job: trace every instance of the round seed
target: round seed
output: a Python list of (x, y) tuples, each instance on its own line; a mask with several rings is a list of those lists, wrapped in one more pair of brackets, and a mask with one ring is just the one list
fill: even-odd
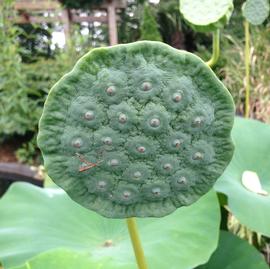
[(106, 137), (103, 139), (103, 143), (107, 145), (112, 145), (112, 139), (110, 137)]
[(76, 139), (72, 141), (72, 145), (73, 147), (80, 148), (82, 145), (82, 140), (78, 138), (79, 139)]
[(181, 140), (177, 139), (176, 138), (173, 142), (173, 146), (177, 148), (179, 148), (181, 146), (182, 142)]
[(150, 124), (152, 127), (156, 127), (160, 126), (160, 120), (158, 118), (154, 118), (150, 120)]
[(109, 162), (110, 167), (111, 166), (115, 166), (119, 165), (119, 161), (116, 159), (111, 159)]
[(193, 155), (193, 159), (196, 160), (202, 160), (204, 156), (203, 153), (199, 152), (197, 152)]
[(178, 184), (182, 184), (186, 183), (187, 180), (186, 179), (183, 175), (182, 177), (180, 177), (177, 181)]
[(115, 87), (113, 86), (111, 86), (107, 88), (106, 91), (107, 95), (111, 96), (115, 95), (116, 91)]
[(182, 98), (182, 95), (179, 93), (175, 93), (174, 92), (173, 97), (174, 102), (180, 102)]
[(193, 125), (197, 127), (199, 127), (203, 122), (202, 118), (198, 116), (199, 117), (195, 117), (195, 119), (193, 121)]
[(153, 85), (149, 82), (144, 82), (142, 85), (142, 87), (143, 91), (147, 91), (151, 90), (152, 86)]
[(124, 198), (128, 199), (131, 195), (131, 192), (129, 191), (124, 191), (123, 194)]
[(106, 186), (106, 182), (102, 180), (103, 181), (99, 181), (98, 183), (98, 187), (102, 189)]
[(146, 147), (140, 146), (137, 148), (138, 152), (143, 153), (144, 153), (146, 149), (144, 148)]
[(152, 189), (152, 193), (157, 196), (159, 196), (161, 192), (160, 188), (157, 187)]
[(141, 172), (137, 171), (134, 173), (134, 177), (136, 178), (140, 178), (142, 176)]
[(89, 121), (94, 119), (95, 117), (94, 112), (92, 111), (88, 111), (86, 112), (85, 112), (84, 117), (86, 120), (90, 120)]
[(123, 124), (124, 122), (125, 124), (127, 120), (127, 116), (124, 114), (122, 113), (120, 114), (118, 120), (119, 118), (119, 122)]
[(167, 164), (164, 164), (163, 168), (166, 170), (171, 170), (172, 169), (172, 165), (169, 163), (165, 163)]

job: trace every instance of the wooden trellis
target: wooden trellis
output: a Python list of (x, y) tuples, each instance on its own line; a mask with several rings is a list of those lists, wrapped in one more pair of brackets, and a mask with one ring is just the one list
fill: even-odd
[(101, 11), (99, 12), (94, 12), (99, 15), (86, 15), (83, 11), (78, 13), (78, 10), (68, 9), (64, 9), (62, 5), (58, 1), (54, 0), (17, 0), (15, 3), (15, 8), (18, 14), (16, 18), (16, 23), (20, 24), (33, 23), (37, 23), (60, 22), (63, 26), (66, 39), (68, 41), (70, 34), (70, 27), (72, 23), (93, 22), (99, 22), (108, 24), (109, 34), (109, 39), (110, 45), (114, 45), (118, 43), (117, 32), (117, 9), (126, 8), (126, 0), (109, 0), (105, 1), (100, 5), (91, 9), (91, 11)]

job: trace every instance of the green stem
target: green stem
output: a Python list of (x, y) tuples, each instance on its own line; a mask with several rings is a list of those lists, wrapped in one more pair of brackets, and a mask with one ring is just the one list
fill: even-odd
[(136, 258), (137, 264), (139, 269), (147, 269), (147, 266), (142, 246), (140, 240), (136, 223), (136, 219), (134, 218), (128, 218), (127, 220), (127, 224), (129, 232), (133, 247)]
[(250, 38), (249, 23), (246, 19), (244, 23), (245, 31), (245, 73), (246, 77), (245, 84), (245, 118), (248, 118), (250, 113)]
[(217, 62), (219, 58), (220, 52), (220, 31), (218, 28), (213, 34), (212, 53), (211, 59), (207, 62), (206, 63), (209, 67), (213, 67)]

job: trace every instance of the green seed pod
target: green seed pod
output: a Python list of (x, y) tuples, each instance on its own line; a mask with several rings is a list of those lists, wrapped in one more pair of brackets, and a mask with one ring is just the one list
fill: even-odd
[(191, 26), (195, 31), (204, 32), (210, 32), (223, 27), (226, 23), (227, 24), (231, 16), (233, 9), (233, 0), (180, 0), (180, 11), (184, 18)]
[(71, 72), (64, 76), (51, 90), (46, 101), (39, 126), (38, 144), (42, 152), (46, 170), (53, 181), (65, 190), (71, 198), (83, 206), (109, 218), (146, 217), (160, 217), (169, 214), (179, 207), (193, 203), (212, 188), (214, 183), (231, 160), (233, 147), (230, 135), (234, 116), (234, 106), (230, 94), (208, 66), (198, 57), (188, 52), (176, 50), (165, 44), (158, 42), (143, 41), (130, 44), (119, 45), (106, 48), (93, 49), (78, 62)]

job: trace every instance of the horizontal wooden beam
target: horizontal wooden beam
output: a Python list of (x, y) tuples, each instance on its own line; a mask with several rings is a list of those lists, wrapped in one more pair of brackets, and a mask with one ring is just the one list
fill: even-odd
[(62, 16), (49, 17), (31, 16), (16, 16), (15, 20), (14, 22), (18, 24), (38, 23), (55, 22), (62, 22), (63, 20)]
[[(14, 20), (15, 23), (19, 24), (38, 23), (50, 23), (56, 22), (65, 23), (65, 21), (66, 21), (64, 17), (60, 15), (53, 16), (53, 17), (36, 16), (25, 14), (27, 15), (17, 15)], [(83, 16), (81, 17), (77, 15), (72, 15), (70, 19), (70, 22), (76, 23), (87, 22), (95, 22), (108, 23), (108, 17), (106, 16)], [(116, 18), (117, 20), (121, 20), (120, 19), (117, 15)]]
[(84, 16), (72, 15), (71, 20), (73, 22), (99, 22), (106, 23), (108, 19), (107, 20), (107, 16)]
[(38, 1), (36, 0), (28, 1), (23, 0), (25, 1), (20, 0), (22, 1), (16, 1), (14, 5), (15, 9), (18, 10), (53, 10), (62, 8), (61, 4), (57, 1)]

